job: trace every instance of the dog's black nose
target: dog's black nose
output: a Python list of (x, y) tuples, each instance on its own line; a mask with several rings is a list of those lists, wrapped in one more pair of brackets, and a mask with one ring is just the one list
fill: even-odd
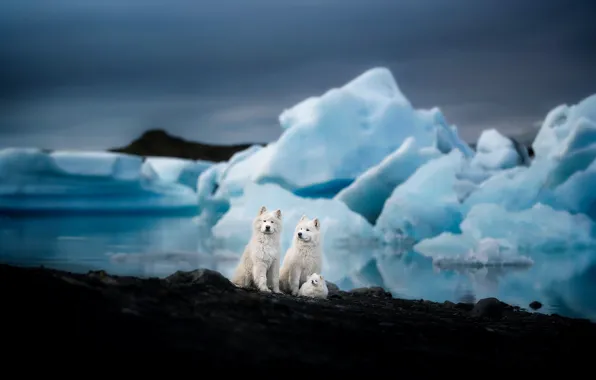
[(300, 237), (302, 237), (302, 232), (299, 232), (298, 235)]
[(270, 226), (267, 225), (265, 228), (267, 229), (265, 230), (270, 230)]

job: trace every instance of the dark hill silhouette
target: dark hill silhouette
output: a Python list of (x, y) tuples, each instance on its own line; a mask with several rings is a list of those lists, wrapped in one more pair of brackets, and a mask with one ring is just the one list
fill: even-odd
[[(255, 144), (219, 145), (214, 145), (189, 141), (169, 134), (165, 131), (160, 129), (153, 129), (147, 131), (141, 136), (124, 147), (109, 149), (109, 151), (131, 154), (141, 156), (150, 156), (173, 157), (196, 160), (205, 160), (217, 162), (226, 161), (235, 153), (246, 149)], [(255, 143), (259, 145), (265, 145), (262, 143)]]

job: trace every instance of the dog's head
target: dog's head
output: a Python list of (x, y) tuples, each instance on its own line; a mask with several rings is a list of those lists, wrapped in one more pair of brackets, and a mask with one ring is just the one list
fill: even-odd
[(323, 283), (324, 279), (325, 278), (321, 275), (316, 273), (313, 273), (308, 279), (308, 280), (313, 286), (317, 287)]
[(308, 243), (318, 243), (320, 234), (320, 222), (318, 218), (311, 220), (309, 220), (304, 214), (296, 225), (295, 232), (295, 239), (301, 242)]
[(278, 209), (272, 212), (268, 212), (265, 206), (262, 206), (253, 222), (253, 227), (255, 231), (261, 233), (269, 235), (278, 234), (282, 231), (282, 217), (281, 210)]

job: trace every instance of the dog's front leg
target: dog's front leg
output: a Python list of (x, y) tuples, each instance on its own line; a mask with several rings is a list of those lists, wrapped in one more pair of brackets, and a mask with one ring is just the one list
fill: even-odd
[(274, 259), (267, 273), (268, 285), (274, 293), (281, 293), (279, 286), (279, 261), (278, 259)]
[(267, 286), (267, 268), (264, 262), (256, 262), (253, 267), (253, 276), (256, 287), (261, 291), (266, 292), (272, 292)]
[(300, 286), (301, 268), (297, 265), (291, 269), (290, 276), (290, 286), (291, 294), (295, 296), (298, 295), (299, 290)]

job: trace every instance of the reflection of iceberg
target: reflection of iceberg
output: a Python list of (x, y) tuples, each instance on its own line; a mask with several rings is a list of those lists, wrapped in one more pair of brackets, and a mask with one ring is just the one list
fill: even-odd
[(86, 272), (90, 270), (105, 270), (114, 274), (144, 276), (169, 276), (171, 268), (184, 269), (202, 267), (219, 270), (224, 274), (230, 264), (235, 265), (234, 256), (224, 251), (215, 249), (210, 243), (210, 233), (193, 223), (191, 217), (110, 215), (68, 216), (59, 215), (36, 218), (20, 217), (0, 220), (0, 258), (2, 262), (23, 265), (44, 265), (60, 269)]
[(141, 158), (124, 154), (103, 152), (62, 152), (46, 153), (38, 149), (27, 149), (5, 149), (0, 152), (0, 210), (4, 212), (22, 213), (27, 212), (118, 212), (122, 213), (141, 212), (196, 212), (196, 197), (194, 191), (182, 185), (161, 180), (150, 165), (143, 162)]
[[(470, 268), (503, 267), (523, 267), (533, 265), (533, 260), (525, 256), (519, 255), (516, 250), (509, 246), (507, 241), (489, 238), (484, 238), (477, 243), (474, 249), (470, 249), (465, 255), (447, 256), (441, 255), (433, 259), (433, 264), (440, 268), (461, 268), (465, 267)], [(442, 235), (446, 237), (442, 241), (448, 244), (445, 240), (450, 238), (454, 238), (454, 235)], [(442, 245), (437, 251), (441, 252)]]
[(225, 273), (226, 269), (230, 266), (235, 266), (237, 262), (238, 257), (215, 252), (211, 254), (193, 251), (182, 252), (170, 251), (162, 252), (127, 253), (123, 252), (108, 252), (107, 255), (112, 266), (120, 269), (134, 267), (135, 271), (155, 275), (159, 277), (164, 277), (178, 270), (191, 271), (197, 268), (202, 267), (220, 271)]

